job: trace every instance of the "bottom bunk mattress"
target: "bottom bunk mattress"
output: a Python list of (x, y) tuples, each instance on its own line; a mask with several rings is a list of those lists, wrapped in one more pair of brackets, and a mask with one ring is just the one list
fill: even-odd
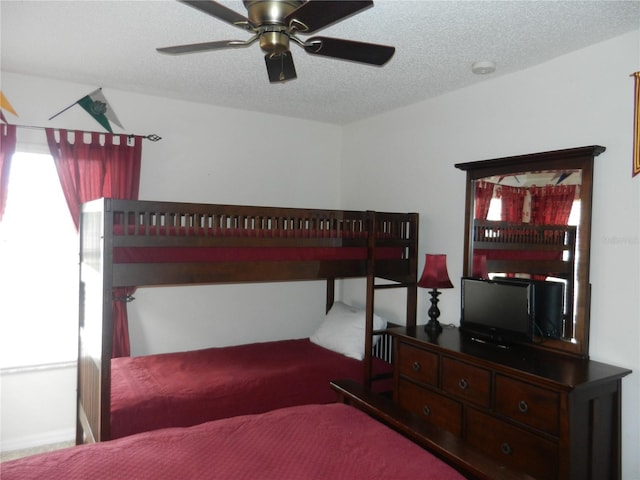
[(77, 480), (94, 479), (111, 480), (202, 479), (323, 480), (327, 479), (362, 480), (383, 479), (406, 480), (463, 480), (463, 476), (444, 462), (389, 428), (351, 406), (337, 403), (330, 405), (309, 405), (286, 408), (258, 415), (241, 416), (207, 423), (187, 428), (174, 428), (148, 432), (113, 441), (74, 447), (64, 450), (2, 463), (2, 480), (54, 479)]
[[(330, 380), (343, 379), (363, 380), (364, 366), (362, 362), (319, 346), (305, 338), (165, 354), (112, 359), (111, 368), (111, 439), (146, 431), (168, 427), (182, 427), (233, 416), (265, 412), (279, 408), (305, 404), (335, 402), (336, 396), (329, 384)], [(374, 373), (391, 372), (391, 366), (375, 358)]]

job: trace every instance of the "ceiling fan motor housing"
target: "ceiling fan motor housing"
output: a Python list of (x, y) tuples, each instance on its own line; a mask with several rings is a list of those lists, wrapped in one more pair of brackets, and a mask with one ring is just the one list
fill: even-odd
[(288, 27), (285, 23), (285, 17), (303, 4), (304, 0), (244, 0), (244, 4), (247, 9), (249, 21), (261, 31), (259, 42), (261, 49), (266, 52), (277, 55), (289, 51), (289, 42)]
[(275, 55), (281, 54), (287, 52), (289, 49), (289, 37), (283, 27), (281, 27), (277, 30), (272, 30), (268, 28), (262, 33), (260, 35), (259, 42), (261, 49), (267, 53)]

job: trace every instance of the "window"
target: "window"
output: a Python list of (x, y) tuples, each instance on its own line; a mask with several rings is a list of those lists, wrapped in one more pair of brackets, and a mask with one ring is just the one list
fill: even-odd
[(16, 152), (12, 161), (7, 202), (3, 219), (0, 223), (0, 334), (0, 368), (46, 364), (74, 360), (77, 356), (78, 289), (78, 237), (59, 182), (51, 155)]
[[(487, 220), (500, 221), (502, 213), (501, 212), (501, 198), (491, 198), (489, 210), (487, 216)], [(568, 225), (579, 225), (580, 217), (580, 210), (581, 204), (579, 198), (573, 202), (570, 214), (568, 221)]]

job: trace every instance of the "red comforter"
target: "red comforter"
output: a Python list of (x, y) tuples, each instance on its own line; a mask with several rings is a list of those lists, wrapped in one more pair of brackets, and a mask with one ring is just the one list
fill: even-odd
[[(315, 345), (308, 339), (299, 339), (140, 357), (117, 358), (112, 360), (111, 425), (111, 439), (145, 431), (167, 427), (188, 426), (232, 416), (265, 412), (273, 409), (303, 404), (335, 402), (335, 392), (329, 387), (329, 381), (337, 379), (362, 379), (364, 366), (361, 362)], [(376, 371), (389, 367), (376, 363)]]
[(282, 409), (259, 415), (243, 416), (211, 422), (188, 428), (174, 428), (145, 433), (113, 441), (81, 446), (4, 463), (0, 467), (3, 480), (55, 479), (76, 480), (117, 480), (130, 479), (141, 480), (176, 479), (319, 480), (333, 479), (356, 480), (417, 480), (460, 480), (464, 478), (455, 470), (397, 433), (352, 407), (342, 404), (300, 406)]

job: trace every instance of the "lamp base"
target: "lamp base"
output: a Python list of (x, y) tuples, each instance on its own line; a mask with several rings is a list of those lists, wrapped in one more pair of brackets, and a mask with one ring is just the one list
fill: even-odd
[(443, 329), (439, 321), (434, 319), (430, 319), (429, 321), (424, 327), (425, 332), (432, 336), (440, 333), (444, 330)]
[(440, 334), (443, 330), (441, 325), (438, 320), (440, 313), (438, 306), (437, 306), (439, 301), (438, 297), (440, 293), (435, 287), (430, 291), (431, 299), (431, 306), (428, 313), (430, 319), (424, 328), (427, 333), (432, 336)]

